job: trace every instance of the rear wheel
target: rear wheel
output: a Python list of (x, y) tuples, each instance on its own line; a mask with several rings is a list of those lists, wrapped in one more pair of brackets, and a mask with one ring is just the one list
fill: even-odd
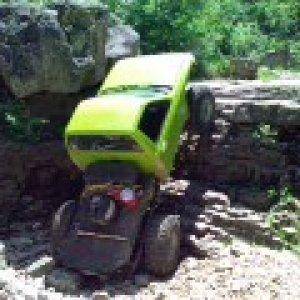
[(153, 218), (155, 219), (150, 220), (146, 226), (146, 237), (144, 246), (145, 248), (145, 267), (151, 274), (162, 277), (169, 275), (177, 268), (179, 260), (180, 254), (180, 215), (158, 215)]
[(59, 262), (59, 253), (62, 246), (62, 243), (66, 238), (70, 229), (71, 221), (73, 215), (75, 211), (75, 201), (71, 200), (66, 202), (58, 209), (58, 210), (55, 214), (53, 219), (52, 228), (52, 253), (55, 259)]
[(200, 134), (205, 135), (210, 133), (212, 129), (214, 124), (215, 110), (215, 99), (211, 91), (207, 88), (200, 86), (192, 86), (189, 91), (189, 99), (190, 117), (192, 128)]

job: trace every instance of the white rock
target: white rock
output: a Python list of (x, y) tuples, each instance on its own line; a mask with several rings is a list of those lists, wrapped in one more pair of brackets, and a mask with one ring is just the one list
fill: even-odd
[(187, 262), (187, 267), (191, 270), (193, 270), (198, 269), (199, 265), (199, 260), (197, 260), (197, 259), (193, 257), (189, 257), (188, 259), (187, 257), (186, 264)]
[(5, 245), (1, 243), (0, 244), (0, 270), (4, 270), (7, 266), (5, 251), (6, 251), (5, 249)]
[(0, 241), (0, 255), (4, 255), (5, 253), (5, 244)]
[(0, 300), (8, 300), (9, 298), (7, 297), (9, 297), (8, 293), (4, 290), (0, 290)]
[(13, 282), (15, 279), (16, 274), (14, 270), (11, 268), (7, 268), (3, 270), (1, 270), (0, 275), (0, 289), (5, 287), (8, 283)]
[(92, 300), (105, 300), (110, 299), (110, 298), (109, 294), (105, 291), (95, 291), (92, 295)]
[(37, 277), (50, 273), (53, 269), (55, 265), (53, 258), (49, 256), (44, 256), (30, 265), (26, 270), (26, 273), (31, 276), (36, 277)]

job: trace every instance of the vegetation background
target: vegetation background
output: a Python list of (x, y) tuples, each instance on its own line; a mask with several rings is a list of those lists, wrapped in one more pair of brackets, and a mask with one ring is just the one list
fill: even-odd
[[(197, 56), (197, 74), (207, 78), (216, 77), (227, 77), (230, 72), (230, 62), (235, 59), (246, 58), (260, 65), (269, 65), (273, 55), (284, 57), (284, 63), (280, 63), (280, 59), (271, 68), (293, 69), (300, 70), (300, 0), (294, 0), (166, 0), (90, 0), (96, 3), (103, 3), (109, 6), (110, 10), (125, 23), (133, 26), (141, 34), (141, 49), (144, 54), (160, 52), (179, 51), (191, 51)], [(0, 2), (28, 2), (40, 4), (56, 2), (52, 0), (24, 0), (18, 1), (0, 0)], [(86, 2), (83, 0), (77, 0), (77, 2)]]
[(290, 65), (276, 65), (280, 68), (299, 68), (300, 62), (300, 1), (296, 0), (185, 0), (175, 1), (171, 0), (110, 0), (106, 2), (112, 11), (125, 22), (134, 26), (141, 36), (142, 53), (153, 53), (163, 51), (191, 51), (196, 55), (198, 62), (198, 73), (207, 77), (228, 76), (230, 69), (230, 60), (237, 58), (247, 58), (259, 64), (266, 64), (267, 57), (271, 54), (285, 55), (290, 57)]

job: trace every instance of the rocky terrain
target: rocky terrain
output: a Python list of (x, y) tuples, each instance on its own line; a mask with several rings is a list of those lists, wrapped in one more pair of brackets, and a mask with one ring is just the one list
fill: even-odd
[[(273, 204), (268, 194), (270, 187), (279, 190), (288, 185), (299, 191), (300, 178), (299, 141), (300, 136), (299, 109), (299, 82), (277, 82), (272, 85), (259, 82), (222, 82), (214, 81), (200, 83), (209, 87), (216, 97), (216, 117), (213, 132), (204, 137), (197, 135), (183, 135), (178, 168), (174, 179), (161, 187), (161, 193), (176, 212), (181, 215), (182, 238), (181, 261), (175, 274), (169, 278), (159, 280), (146, 274), (141, 267), (121, 281), (116, 278), (107, 282), (91, 277), (85, 277), (73, 271), (56, 266), (51, 256), (50, 245), (50, 212), (64, 201), (78, 194), (81, 182), (80, 175), (67, 158), (62, 141), (23, 146), (7, 140), (4, 136), (1, 140), (0, 161), (0, 299), (104, 299), (113, 298), (162, 299), (180, 298), (197, 299), (299, 299), (300, 260), (293, 252), (284, 250), (282, 240), (275, 235), (267, 219), (269, 209)], [(285, 234), (294, 239), (298, 230), (295, 224), (299, 224), (299, 200), (293, 212), (283, 211), (274, 215), (273, 229), (283, 224), (286, 230)]]
[(276, 251), (261, 247), (255, 247), (235, 239), (232, 245), (221, 248), (217, 257), (201, 259), (193, 257), (188, 257), (183, 260), (172, 278), (164, 281), (160, 281), (145, 274), (138, 274), (133, 279), (122, 282), (103, 284), (94, 280), (89, 289), (77, 288), (79, 279), (76, 274), (57, 269), (49, 275), (33, 277), (28, 275), (23, 271), (15, 271), (11, 269), (6, 269), (0, 273), (0, 299), (108, 299), (112, 297), (120, 299), (225, 299), (299, 299), (300, 293), (298, 283), (300, 279), (299, 260), (296, 256), (287, 251)]
[(240, 206), (230, 206), (230, 200), (227, 195), (219, 192), (205, 189), (196, 182), (176, 181), (162, 187), (162, 194), (167, 197), (173, 193), (174, 209), (181, 214), (182, 226), (182, 254), (181, 261), (175, 274), (169, 278), (159, 280), (145, 273), (141, 267), (124, 279), (113, 278), (107, 282), (93, 277), (82, 276), (76, 272), (55, 266), (49, 246), (49, 222), (33, 221), (13, 223), (8, 227), (1, 227), (0, 264), (0, 299), (107, 299), (111, 297), (122, 299), (178, 299), (182, 298), (191, 299), (299, 299), (300, 291), (297, 283), (300, 279), (300, 259), (290, 251), (283, 250), (280, 240), (272, 235), (265, 219), (266, 215)]
[(216, 101), (215, 108), (215, 125), (209, 137), (195, 136), (191, 146), (191, 137), (183, 140), (183, 151), (181, 151), (181, 167), (183, 171), (179, 176), (182, 177), (198, 179), (216, 186), (222, 187), (223, 191), (230, 194), (232, 201), (240, 202), (255, 209), (266, 210), (272, 205), (267, 195), (267, 191), (272, 187), (279, 189), (290, 185), (296, 190), (300, 191), (300, 158), (299, 154), (300, 136), (300, 80), (272, 81), (267, 83), (259, 81), (214, 81), (196, 82), (191, 84), (207, 87), (213, 92)]

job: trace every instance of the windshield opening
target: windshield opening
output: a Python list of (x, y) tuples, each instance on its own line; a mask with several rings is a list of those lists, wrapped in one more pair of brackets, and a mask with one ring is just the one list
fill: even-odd
[(132, 93), (137, 94), (141, 94), (145, 96), (163, 95), (169, 94), (172, 90), (172, 86), (158, 86), (160, 85), (152, 86), (148, 86), (132, 85), (126, 86), (121, 85), (119, 86), (100, 91), (101, 96), (102, 95), (115, 94), (123, 93), (130, 94)]

